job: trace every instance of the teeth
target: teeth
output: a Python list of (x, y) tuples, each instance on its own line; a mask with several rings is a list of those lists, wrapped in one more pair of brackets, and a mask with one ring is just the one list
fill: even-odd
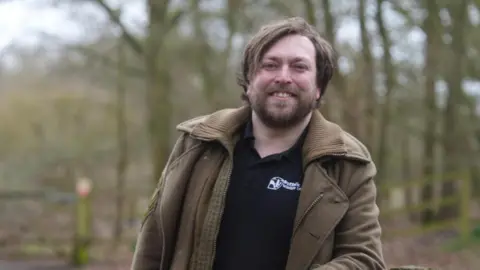
[(273, 96), (283, 97), (281, 98), (290, 97), (291, 95), (291, 94), (283, 92), (277, 92), (273, 94), (275, 95)]

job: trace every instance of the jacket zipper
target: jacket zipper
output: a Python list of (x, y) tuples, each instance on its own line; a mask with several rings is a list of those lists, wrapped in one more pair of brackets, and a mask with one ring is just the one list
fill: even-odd
[[(321, 193), (309, 206), (301, 215), (301, 216), (296, 223), (294, 227), (292, 235), (292, 240), (300, 225), (303, 220), (309, 213), (314, 206), (323, 198), (324, 194), (325, 193)], [(335, 153), (322, 154), (315, 157), (314, 157), (306, 163), (305, 168), (307, 168), (310, 163), (321, 158), (331, 156), (343, 156), (346, 154), (343, 152), (333, 152)]]
[[(302, 214), (301, 216), (296, 223), (293, 230), (292, 236), (292, 240), (299, 227), (304, 218), (308, 215), (312, 208), (325, 196), (322, 192), (309, 206)], [(350, 159), (356, 160), (364, 162), (367, 161), (363, 158), (357, 157), (356, 156), (348, 155), (344, 152), (331, 152), (333, 153), (328, 153), (317, 156), (312, 158), (307, 164), (310, 164), (312, 161), (317, 160), (324, 157), (326, 158), (329, 156), (342, 157), (346, 157)], [(307, 167), (306, 165), (305, 168)]]
[(292, 239), (293, 237), (297, 231), (301, 222), (302, 222), (305, 217), (316, 204), (323, 198), (324, 194), (325, 193), (321, 193), (309, 206), (306, 211), (303, 212), (301, 216), (297, 223), (296, 223), (294, 228), (293, 230)]

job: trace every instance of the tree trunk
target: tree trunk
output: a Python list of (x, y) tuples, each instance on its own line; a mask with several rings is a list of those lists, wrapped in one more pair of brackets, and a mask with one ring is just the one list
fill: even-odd
[(223, 60), (222, 67), (220, 70), (219, 81), (222, 81), (218, 86), (225, 90), (228, 86), (229, 82), (227, 74), (230, 71), (229, 66), (229, 61), (232, 54), (233, 48), (233, 41), (234, 37), (237, 32), (237, 27), (238, 23), (237, 20), (239, 20), (237, 10), (244, 10), (244, 4), (243, 0), (228, 0), (228, 4), (227, 9), (225, 13), (225, 20), (227, 24), (228, 34), (227, 42), (225, 50), (223, 52)]
[[(435, 146), (437, 142), (436, 138), (437, 126), (437, 110), (435, 86), (436, 78), (438, 74), (437, 65), (439, 64), (437, 60), (439, 56), (439, 47), (441, 43), (440, 36), (441, 26), (439, 18), (438, 2), (428, 0), (424, 0), (424, 4), (428, 14), (423, 24), (423, 28), (426, 35), (426, 41), (424, 50), (425, 60), (424, 72), (425, 76), (425, 107), (426, 111), (425, 118), (424, 148), (423, 173), (424, 177), (431, 179), (435, 171)], [(426, 203), (433, 202), (433, 198), (434, 186), (432, 181), (424, 185), (421, 190), (421, 202)], [(423, 224), (427, 224), (433, 221), (434, 217), (434, 208), (426, 208), (421, 214), (421, 220)]]
[[(344, 79), (342, 75), (336, 67), (330, 84), (329, 97), (325, 98), (325, 102), (323, 111), (327, 119), (340, 123), (343, 123), (343, 113), (341, 105), (338, 101), (338, 97), (342, 97), (342, 94), (345, 90), (345, 86)], [(324, 14), (325, 35), (327, 40), (330, 42), (333, 48), (336, 48), (335, 31), (335, 20), (331, 10), (330, 0), (322, 0), (322, 7)], [(337, 61), (337, 67), (338, 65), (338, 59)]]
[(364, 131), (361, 136), (366, 146), (373, 155), (376, 151), (374, 147), (376, 139), (376, 134), (375, 129), (377, 100), (374, 79), (374, 61), (372, 56), (370, 40), (366, 26), (366, 9), (365, 0), (359, 0), (359, 21), (361, 36), (363, 66), (362, 71), (362, 77), (364, 81), (363, 88), (365, 96), (365, 109), (363, 117), (365, 122)]
[[(443, 129), (444, 140), (445, 162), (446, 174), (451, 175), (455, 172), (458, 172), (465, 167), (466, 160), (462, 158), (463, 154), (462, 149), (460, 144), (464, 139), (461, 122), (462, 120), (459, 116), (459, 108), (464, 105), (463, 98), (464, 95), (462, 85), (463, 75), (461, 67), (463, 66), (465, 51), (464, 28), (466, 23), (468, 23), (468, 15), (467, 10), (468, 4), (468, 0), (460, 0), (449, 4), (453, 26), (451, 34), (452, 40), (448, 62), (450, 68), (446, 74), (446, 78), (448, 89), (448, 93), (445, 112), (444, 113), (444, 131)], [(450, 197), (457, 193), (457, 186), (458, 180), (456, 176), (449, 176), (444, 182), (442, 186), (442, 197)], [(438, 216), (440, 220), (450, 219), (458, 215), (458, 204), (451, 204), (440, 208)]]
[(312, 25), (315, 26), (317, 25), (316, 14), (316, 9), (314, 4), (312, 0), (304, 0), (304, 4), (306, 17), (307, 21)]
[(191, 11), (193, 14), (192, 27), (194, 30), (194, 41), (196, 45), (195, 48), (197, 52), (196, 56), (194, 60), (201, 78), (202, 84), (202, 91), (210, 110), (215, 110), (219, 108), (217, 101), (215, 76), (212, 70), (211, 60), (213, 51), (206, 37), (203, 27), (203, 19), (201, 15), (200, 0), (193, 0), (191, 3)]
[[(378, 164), (378, 172), (377, 181), (380, 185), (387, 181), (388, 161), (388, 143), (389, 129), (391, 118), (390, 118), (392, 102), (392, 92), (395, 85), (395, 77), (391, 54), (391, 41), (388, 35), (384, 22), (382, 5), (384, 1), (382, 0), (377, 0), (376, 22), (378, 27), (383, 47), (383, 64), (382, 62), (385, 78), (385, 92), (380, 121), (380, 129), (378, 149), (376, 156)], [(378, 196), (378, 200), (379, 204), (382, 204), (383, 196)]]
[[(355, 136), (359, 136), (363, 119), (359, 114), (360, 102), (355, 97), (355, 90), (349, 91), (347, 85), (345, 76), (340, 72), (339, 65), (339, 59), (337, 59), (337, 68), (334, 69), (334, 75), (331, 83), (333, 87), (331, 95), (333, 97), (337, 97), (337, 100), (331, 99), (334, 103), (334, 106), (330, 106), (329, 112), (332, 119), (344, 125), (344, 128)], [(333, 47), (336, 48), (335, 31), (335, 26), (336, 22), (331, 8), (331, 4), (330, 0), (323, 0), (324, 19), (325, 31), (327, 38), (332, 44)]]
[(106, 13), (112, 22), (116, 24), (122, 31), (125, 41), (129, 46), (137, 55), (143, 58), (146, 69), (146, 94), (147, 122), (148, 131), (150, 139), (152, 168), (152, 182), (157, 185), (170, 151), (170, 126), (172, 110), (170, 93), (172, 84), (169, 71), (168, 58), (162, 47), (164, 39), (170, 30), (177, 24), (179, 19), (183, 13), (180, 9), (177, 13), (169, 13), (169, 5), (171, 1), (167, 0), (158, 1), (154, 0), (147, 0), (146, 5), (148, 22), (147, 31), (145, 42), (141, 42), (130, 33), (120, 19), (120, 13), (111, 8), (105, 0), (94, 0)]
[(151, 146), (153, 167), (153, 181), (156, 185), (164, 168), (170, 149), (170, 137), (169, 133), (170, 127), (172, 110), (171, 97), (171, 79), (168, 68), (168, 57), (162, 53), (162, 40), (166, 32), (168, 1), (161, 1), (149, 0), (147, 3), (148, 16), (149, 24), (147, 30), (147, 36), (145, 44), (145, 54), (144, 56), (147, 74), (146, 82), (147, 88), (146, 100), (148, 111), (148, 123)]
[[(405, 181), (409, 181), (412, 177), (411, 155), (410, 144), (411, 135), (407, 132), (401, 132), (401, 159), (402, 167), (401, 174), (401, 179)], [(414, 207), (415, 197), (415, 187), (407, 186), (404, 191), (405, 204), (407, 209), (411, 209)], [(408, 211), (410, 220), (416, 220), (418, 215), (417, 215), (411, 211)], [(405, 121), (408, 123), (408, 119), (402, 119)]]
[(120, 242), (123, 234), (123, 227), (125, 203), (126, 199), (125, 188), (126, 173), (128, 166), (128, 140), (127, 131), (126, 108), (126, 97), (125, 74), (125, 59), (124, 42), (121, 38), (118, 45), (118, 64), (117, 87), (117, 104), (116, 109), (117, 131), (117, 136), (118, 150), (119, 154), (117, 164), (117, 179), (116, 202), (116, 218), (114, 230), (114, 237), (116, 243)]

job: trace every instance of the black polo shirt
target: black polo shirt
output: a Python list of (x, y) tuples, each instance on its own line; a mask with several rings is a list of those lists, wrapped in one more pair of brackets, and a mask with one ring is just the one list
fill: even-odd
[(303, 177), (302, 162), (302, 147), (306, 131), (302, 135), (293, 147), (285, 152), (261, 158), (255, 149), (251, 121), (245, 127), (243, 138), (236, 145), (234, 152), (234, 165), (226, 198), (225, 207), (216, 246), (216, 254), (214, 266), (214, 270), (278, 270), (285, 269), (299, 196)]

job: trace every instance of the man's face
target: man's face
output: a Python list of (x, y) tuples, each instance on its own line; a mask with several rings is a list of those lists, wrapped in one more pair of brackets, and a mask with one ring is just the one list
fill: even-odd
[(315, 49), (313, 43), (306, 37), (299, 35), (290, 35), (281, 39), (270, 48), (264, 55), (259, 66), (258, 71), (254, 74), (250, 85), (246, 93), (253, 111), (266, 126), (273, 128), (287, 128), (299, 123), (316, 107), (316, 101), (320, 96), (320, 91), (316, 85), (316, 72)]

